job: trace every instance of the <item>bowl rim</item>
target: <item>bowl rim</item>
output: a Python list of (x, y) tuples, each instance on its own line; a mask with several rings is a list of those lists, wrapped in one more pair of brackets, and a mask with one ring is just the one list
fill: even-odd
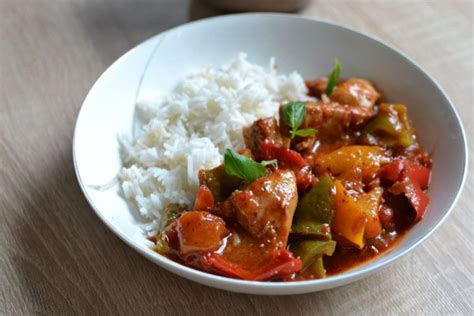
[[(332, 284), (341, 285), (357, 280), (376, 272), (390, 265), (413, 250), (433, 234), (447, 218), (458, 201), (466, 180), (468, 167), (468, 150), (465, 129), (453, 103), (445, 91), (437, 81), (415, 61), (397, 48), (392, 46), (375, 36), (348, 26), (318, 18), (302, 16), (284, 13), (237, 13), (206, 18), (186, 23), (161, 32), (140, 43), (128, 51), (112, 63), (99, 77), (92, 86), (82, 104), (76, 120), (73, 137), (72, 146), (73, 161), (76, 176), (82, 191), (87, 201), (101, 221), (117, 236), (129, 246), (149, 260), (163, 268), (178, 275), (205, 285), (221, 288), (237, 292), (248, 292), (244, 288), (250, 288), (254, 290), (271, 289), (299, 289), (299, 291), (288, 293), (269, 293), (279, 295), (317, 291), (316, 287), (329, 288)], [(371, 265), (363, 265), (336, 275), (321, 279), (281, 282), (259, 281), (250, 281), (230, 278), (204, 272), (179, 264), (161, 255), (148, 252), (114, 226), (99, 210), (87, 192), (86, 187), (81, 178), (78, 166), (76, 151), (76, 137), (78, 133), (78, 127), (85, 104), (99, 82), (113, 70), (125, 61), (128, 56), (147, 43), (162, 38), (168, 33), (180, 31), (202, 24), (217, 22), (221, 20), (260, 18), (285, 19), (293, 21), (302, 20), (324, 24), (361, 36), (372, 42), (396, 53), (409, 64), (414, 67), (441, 92), (455, 117), (462, 136), (463, 160), (463, 166), (462, 176), (457, 187), (455, 196), (450, 206), (441, 219), (424, 235), (412, 245), (403, 250), (397, 255), (382, 263), (375, 263)], [(144, 65), (144, 69), (137, 85), (141, 85), (144, 75), (156, 48), (154, 47)], [(237, 287), (229, 289), (228, 285)]]

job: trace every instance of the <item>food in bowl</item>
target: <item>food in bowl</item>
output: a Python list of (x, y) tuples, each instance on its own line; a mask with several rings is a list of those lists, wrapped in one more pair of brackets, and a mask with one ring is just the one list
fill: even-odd
[(184, 265), (218, 275), (247, 280), (266, 281), (285, 281), (315, 279), (339, 273), (373, 257), (389, 248), (411, 227), (422, 218), (428, 204), (428, 197), (425, 192), (429, 185), (431, 159), (418, 142), (405, 105), (382, 102), (380, 93), (371, 82), (360, 78), (340, 78), (341, 67), (338, 61), (329, 76), (304, 82), (299, 74), (279, 75), (273, 61), (267, 69), (250, 63), (242, 54), (228, 66), (195, 73), (184, 80), (160, 104), (140, 106), (142, 113), (149, 121), (134, 141), (124, 143), (124, 167), (120, 175), (124, 194), (149, 221), (145, 226), (154, 250)]

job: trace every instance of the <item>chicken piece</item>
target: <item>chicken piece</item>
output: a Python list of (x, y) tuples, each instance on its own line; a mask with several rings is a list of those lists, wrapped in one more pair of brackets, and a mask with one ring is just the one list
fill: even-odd
[(370, 82), (363, 79), (355, 78), (351, 78), (342, 82), (337, 85), (335, 90), (330, 94), (329, 98), (333, 101), (337, 102), (344, 105), (346, 104), (355, 107), (360, 107), (368, 109), (373, 109), (375, 102), (379, 99), (380, 95), (373, 86)]
[(303, 157), (297, 152), (293, 150), (285, 148), (281, 145), (276, 144), (269, 141), (264, 141), (260, 146), (261, 151), (264, 155), (264, 159), (268, 160), (273, 159), (277, 159), (278, 163), (278, 168), (282, 170), (290, 170), (294, 172), (296, 179), (298, 190), (303, 193), (306, 190), (312, 185), (314, 178), (311, 171), (311, 167)]
[[(344, 105), (345, 104), (355, 107), (373, 108), (376, 101), (380, 98), (380, 94), (369, 81), (358, 78), (350, 78), (337, 84), (333, 92), (328, 96), (330, 100)], [(308, 80), (305, 82), (309, 92), (309, 95), (321, 98), (327, 86), (328, 79), (324, 77), (312, 80)]]
[(286, 247), (287, 241), (298, 200), (298, 196), (295, 176), (293, 172), (288, 170), (286, 171), (276, 170), (275, 172), (267, 176), (261, 178), (255, 181), (243, 191), (237, 191), (221, 206), (223, 215), (228, 218), (235, 218), (238, 223), (254, 238), (260, 239), (264, 237), (268, 238), (277, 248), (282, 249)]
[(177, 237), (179, 242), (179, 251), (181, 255), (186, 255), (193, 252), (211, 252), (217, 250), (222, 244), (223, 238), (229, 234), (223, 219), (208, 212), (202, 211), (192, 211), (184, 214), (177, 220), (175, 229), (177, 233)]
[(320, 98), (327, 86), (328, 79), (326, 77), (322, 77), (312, 80), (306, 80), (305, 82), (306, 86), (308, 89), (308, 94), (315, 97)]
[(246, 146), (251, 150), (256, 160), (259, 161), (265, 159), (265, 155), (261, 150), (261, 145), (264, 141), (268, 140), (274, 143), (279, 144), (283, 144), (283, 142), (276, 119), (272, 117), (268, 118), (260, 119), (254, 122), (250, 127), (244, 128), (243, 133), (244, 138)]
[(314, 128), (318, 130), (318, 135), (336, 138), (344, 134), (348, 130), (354, 130), (368, 121), (374, 116), (374, 112), (372, 108), (358, 107), (354, 107), (346, 104), (344, 105), (334, 102), (326, 103), (319, 101), (316, 102), (310, 101), (306, 103), (306, 113), (304, 122), (301, 128)]
[(192, 211), (184, 214), (169, 227), (162, 236), (168, 250), (166, 254), (177, 257), (187, 265), (205, 271), (230, 277), (249, 280), (267, 280), (288, 277), (293, 273), (301, 269), (301, 260), (293, 256), (291, 252), (266, 238), (255, 239), (242, 227), (234, 225), (227, 227), (223, 219), (207, 212), (197, 211)]
[[(244, 129), (244, 135), (246, 146), (251, 149), (253, 154), (257, 161), (277, 159), (279, 168), (292, 170), (295, 174), (299, 191), (304, 191), (312, 184), (313, 178), (311, 172), (311, 167), (299, 153), (290, 149), (289, 127), (282, 121), (284, 106), (280, 106), (280, 127), (274, 118), (260, 119), (254, 122), (251, 126)], [(308, 139), (314, 143), (314, 137), (304, 137), (303, 142)]]
[(197, 195), (196, 209), (204, 209), (219, 213), (226, 218), (226, 222), (220, 217), (205, 211), (192, 211), (184, 214), (169, 226), (162, 236), (167, 248), (167, 254), (177, 257), (187, 265), (205, 271), (230, 277), (248, 280), (268, 280), (289, 277), (295, 272), (301, 269), (301, 260), (293, 256), (291, 252), (286, 249), (287, 241), (298, 199), (295, 175), (290, 171), (277, 171), (254, 182), (244, 191), (237, 191), (216, 209), (208, 188), (202, 185)]

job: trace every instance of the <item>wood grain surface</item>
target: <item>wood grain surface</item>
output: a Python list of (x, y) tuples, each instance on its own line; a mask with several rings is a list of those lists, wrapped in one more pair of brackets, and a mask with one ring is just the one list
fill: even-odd
[(116, 59), (138, 43), (157, 33), (188, 21), (222, 13), (197, 1), (170, 0), (0, 0), (0, 314), (225, 314), (229, 315), (266, 314), (330, 314), (337, 315), (360, 314), (474, 314), (473, 257), (473, 206), (474, 202), (473, 155), (473, 4), (470, 0), (409, 1), (327, 0), (313, 1), (299, 14), (316, 17), (350, 26), (377, 36), (394, 45), (415, 59), (444, 87), (454, 102), (464, 122), (470, 143), (470, 170), (464, 191), (452, 214), (433, 236), (414, 251), (381, 272), (363, 280), (341, 288), (299, 296), (271, 297), (236, 294), (202, 286), (176, 276), (151, 263), (121, 241), (98, 219), (83, 197), (75, 177), (72, 159), (72, 138), (75, 121), (85, 95), (99, 75)]

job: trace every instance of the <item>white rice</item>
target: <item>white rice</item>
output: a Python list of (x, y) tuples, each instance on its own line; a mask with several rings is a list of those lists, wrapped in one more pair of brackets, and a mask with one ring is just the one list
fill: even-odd
[(191, 74), (185, 78), (160, 103), (150, 102), (137, 104), (139, 112), (147, 122), (133, 140), (122, 138), (124, 166), (120, 172), (119, 177), (124, 195), (146, 221), (144, 228), (149, 235), (154, 235), (163, 228), (164, 217), (163, 210), (170, 203), (178, 203), (192, 207), (198, 187), (198, 171), (203, 168), (214, 168), (222, 162), (223, 153), (226, 148), (242, 148), (244, 143), (241, 129), (259, 118), (278, 115), (278, 108), (281, 103), (306, 99), (306, 89), (303, 78), (296, 72), (286, 75), (278, 74), (273, 58), (266, 68), (248, 62), (245, 54), (241, 54), (228, 65), (217, 69), (211, 68)]

